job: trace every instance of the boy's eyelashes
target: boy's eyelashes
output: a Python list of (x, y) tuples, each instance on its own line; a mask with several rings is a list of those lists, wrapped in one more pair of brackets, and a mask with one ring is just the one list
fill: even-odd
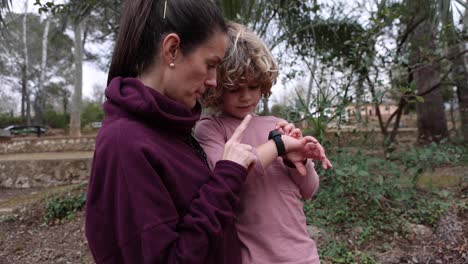
[[(247, 89), (252, 90), (256, 90), (260, 88), (260, 85), (252, 85), (247, 87), (249, 88)], [(236, 89), (231, 89), (227, 91), (230, 93), (235, 93), (239, 92), (241, 88), (234, 88)]]

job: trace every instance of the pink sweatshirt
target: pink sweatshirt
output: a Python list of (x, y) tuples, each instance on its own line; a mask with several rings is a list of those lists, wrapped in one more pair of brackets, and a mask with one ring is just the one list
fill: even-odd
[[(303, 212), (303, 204), (300, 198), (309, 199), (316, 193), (319, 185), (319, 180), (312, 161), (307, 162), (307, 176), (300, 176), (296, 169), (292, 169), (284, 165), (281, 158), (277, 158), (272, 164), (265, 168), (258, 162), (251, 170), (248, 175), (240, 197), (240, 203), (236, 226), (242, 244), (242, 262), (246, 264), (251, 263), (259, 264), (266, 263), (310, 264), (320, 263), (315, 243), (310, 237), (307, 231), (306, 218)], [(231, 136), (242, 120), (224, 113), (218, 116), (208, 116), (202, 117), (195, 127), (195, 136), (207, 154), (209, 163), (212, 169), (216, 162), (222, 158), (225, 143)], [(281, 119), (271, 116), (254, 116), (244, 133), (242, 143), (256, 146), (266, 142), (269, 133)]]

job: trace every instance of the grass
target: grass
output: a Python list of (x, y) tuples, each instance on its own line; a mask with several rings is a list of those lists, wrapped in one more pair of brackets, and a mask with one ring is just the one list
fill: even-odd
[(65, 195), (52, 198), (47, 201), (45, 217), (45, 223), (49, 225), (56, 224), (60, 224), (64, 220), (69, 220), (74, 218), (76, 213), (80, 211), (84, 208), (86, 197), (85, 192), (81, 192), (76, 194), (70, 193)]
[(403, 148), (387, 157), (348, 149), (338, 148), (328, 154), (334, 166), (334, 170), (318, 172), (321, 177), (321, 186), (318, 194), (314, 200), (305, 202), (304, 209), (309, 223), (325, 230), (335, 238), (328, 241), (319, 241), (319, 252), (322, 260), (329, 261), (333, 263), (377, 263), (371, 254), (365, 253), (369, 249), (380, 251), (387, 251), (393, 240), (406, 236), (407, 232), (405, 223), (409, 222), (429, 226), (434, 226), (439, 218), (447, 211), (450, 206), (466, 207), (466, 203), (459, 202), (453, 193), (447, 192), (438, 192), (434, 190), (421, 191), (416, 188), (416, 183), (421, 174), (442, 166), (463, 166), (467, 165), (468, 148), (460, 145), (445, 144), (437, 145), (433, 144), (428, 146), (418, 148), (414, 147)]
[(16, 208), (20, 206), (26, 205), (37, 202), (37, 201), (46, 199), (48, 197), (66, 192), (75, 189), (78, 185), (68, 185), (66, 186), (62, 186), (46, 188), (37, 191), (29, 194), (22, 195), (16, 196), (6, 200), (0, 202), (0, 208)]
[[(30, 206), (28, 207), (44, 206), (43, 210), (38, 210), (35, 212), (44, 212), (44, 222), (47, 224), (57, 224), (64, 220), (73, 218), (74, 214), (82, 209), (84, 205), (84, 193), (87, 183), (54, 187), (41, 189), (34, 192), (13, 197), (0, 202), (0, 208), (10, 208), (14, 210)], [(0, 222), (4, 222), (15, 221), (17, 217), (15, 214), (8, 214), (0, 217)]]

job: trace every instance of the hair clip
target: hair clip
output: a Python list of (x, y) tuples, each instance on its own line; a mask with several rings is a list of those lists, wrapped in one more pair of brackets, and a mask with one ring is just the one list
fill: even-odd
[(167, 0), (165, 0), (164, 4), (164, 8), (163, 19), (166, 19), (166, 15), (167, 5)]

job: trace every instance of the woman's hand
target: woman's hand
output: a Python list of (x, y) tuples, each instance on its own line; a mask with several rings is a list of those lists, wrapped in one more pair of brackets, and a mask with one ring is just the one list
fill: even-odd
[(237, 163), (243, 166), (247, 169), (255, 164), (256, 160), (256, 156), (252, 152), (252, 146), (245, 144), (240, 143), (244, 132), (248, 124), (252, 118), (252, 115), (247, 115), (241, 123), (236, 129), (230, 139), (226, 143), (224, 147), (224, 151), (222, 159), (225, 160), (229, 160)]

